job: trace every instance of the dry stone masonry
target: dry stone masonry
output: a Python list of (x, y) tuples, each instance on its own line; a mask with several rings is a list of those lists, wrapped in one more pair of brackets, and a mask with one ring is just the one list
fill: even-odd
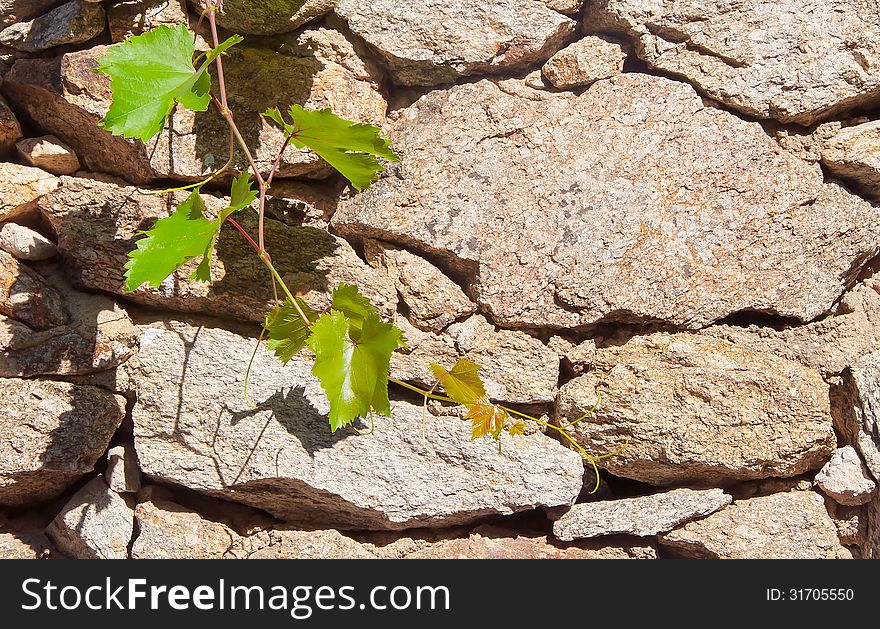
[[(163, 24), (188, 27), (199, 51), (210, 47), (196, 0), (0, 0), (0, 558), (541, 558), (880, 558), (880, 9), (873, 0), (744, 0), (736, 2), (599, 0), (225, 0), (219, 26), (246, 39), (224, 57), (230, 104), (260, 168), (268, 170), (285, 136), (258, 113), (296, 103), (381, 127), (400, 157), (370, 189), (358, 194), (317, 155), (288, 144), (267, 197), (266, 244), (282, 277), (313, 309), (325, 309), (336, 284), (354, 283), (408, 339), (391, 359), (391, 376), (421, 388), (435, 385), (430, 363), (450, 367), (461, 358), (479, 363), (489, 398), (542, 419), (514, 437), (473, 440), (464, 408), (391, 387), (392, 414), (331, 433), (327, 401), (305, 349), (284, 366), (257, 343), (265, 311), (276, 303), (271, 278), (233, 227), (223, 228), (211, 266), (213, 285), (194, 282), (186, 266), (157, 287), (125, 292), (123, 267), (139, 233), (174, 210), (188, 192), (162, 190), (199, 182), (228, 160), (228, 134), (219, 113), (175, 110), (160, 134), (149, 142), (116, 137), (96, 126), (111, 105), (109, 79), (94, 71), (110, 45)], [(202, 189), (209, 218), (226, 207), (230, 178), (223, 175)], [(257, 216), (246, 209), (237, 219), (252, 230)], [(553, 428), (566, 427), (588, 459)], [(235, 152), (233, 170), (246, 169), (246, 157)]]

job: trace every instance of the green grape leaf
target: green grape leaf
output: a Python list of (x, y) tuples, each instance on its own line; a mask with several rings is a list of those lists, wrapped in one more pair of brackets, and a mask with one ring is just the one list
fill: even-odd
[(394, 162), (399, 161), (398, 156), (391, 150), (391, 142), (381, 137), (379, 128), (371, 125), (352, 122), (336, 116), (330, 109), (307, 110), (296, 103), (289, 108), (288, 114), (293, 121), (292, 125), (285, 120), (279, 109), (273, 107), (262, 114), (282, 127), (296, 148), (309, 148), (337, 170), (359, 191), (366, 189), (374, 182), (384, 168), (378, 157)]
[[(269, 312), (266, 316), (264, 327), (268, 335), (268, 349), (274, 353), (276, 357), (285, 364), (291, 360), (305, 345), (310, 333), (310, 327), (302, 318), (299, 312), (288, 299), (284, 304)], [(301, 298), (297, 297), (296, 302), (311, 324), (318, 320), (319, 314), (310, 308)]]
[(197, 188), (177, 208), (171, 216), (158, 220), (150, 231), (138, 232), (145, 236), (136, 242), (136, 247), (129, 255), (129, 260), (125, 263), (126, 290), (130, 292), (136, 290), (145, 282), (156, 288), (171, 274), (192, 258), (203, 255), (208, 245), (212, 242), (217, 229), (215, 222), (204, 218), (205, 205)]
[(206, 69), (223, 51), (244, 40), (239, 36), (233, 36), (205, 54), (205, 59), (197, 71), (192, 63), (195, 51), (193, 34), (183, 25), (176, 27), (163, 25), (110, 47), (109, 52), (100, 59), (97, 71), (110, 75), (112, 106), (98, 125), (116, 135), (148, 141), (161, 131), (166, 119), (177, 103), (193, 111), (206, 111), (210, 102), (210, 77)]
[(464, 418), (472, 420), (472, 441), (487, 435), (492, 437), (498, 439), (504, 428), (508, 415), (506, 411), (484, 399), (483, 401), (470, 406), (469, 411)]
[(350, 335), (353, 340), (357, 341), (360, 337), (364, 321), (372, 315), (378, 315), (376, 308), (370, 303), (369, 299), (361, 294), (357, 286), (343, 283), (338, 285), (333, 291), (331, 308), (342, 313), (350, 320)]
[(468, 359), (458, 359), (452, 370), (448, 370), (438, 364), (432, 363), (430, 367), (434, 375), (440, 382), (446, 392), (447, 396), (459, 404), (472, 405), (485, 398), (487, 394), (482, 380), (479, 375), (480, 366)]
[(205, 206), (200, 193), (200, 188), (196, 188), (171, 216), (158, 220), (150, 230), (138, 232), (145, 237), (138, 240), (125, 265), (126, 291), (132, 292), (145, 283), (157, 288), (162, 281), (191, 259), (202, 256), (202, 261), (191, 275), (191, 279), (207, 283), (211, 283), (211, 267), (214, 248), (223, 223), (233, 213), (249, 206), (257, 196), (251, 186), (250, 173), (233, 179), (230, 205), (221, 211), (217, 219), (211, 220), (204, 217)]
[(312, 326), (307, 345), (317, 355), (312, 372), (319, 380), (330, 402), (329, 421), (333, 432), (352, 423), (358, 417), (365, 417), (371, 411), (390, 416), (390, 403), (388, 397), (388, 372), (392, 352), (399, 347), (402, 339), (400, 332), (395, 326), (381, 321), (378, 315), (372, 314), (364, 319), (360, 337), (357, 341), (353, 340), (350, 333), (351, 320), (342, 312), (334, 310), (321, 316)]

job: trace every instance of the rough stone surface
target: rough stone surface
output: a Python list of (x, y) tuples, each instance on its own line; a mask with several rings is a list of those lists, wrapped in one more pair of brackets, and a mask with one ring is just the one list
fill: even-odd
[(844, 295), (834, 315), (804, 325), (789, 327), (780, 331), (773, 328), (756, 324), (745, 327), (726, 325), (711, 326), (706, 333), (761, 352), (773, 353), (780, 357), (797, 361), (807, 366), (818, 370), (828, 379), (837, 378), (843, 370), (880, 348), (880, 280), (871, 277), (856, 286)]
[[(218, 16), (218, 24), (233, 32), (262, 35), (269, 35), (290, 32), (309, 22), (330, 12), (336, 4), (336, 0), (225, 0), (223, 4), (224, 11)], [(189, 1), (194, 4), (194, 0)]]
[(560, 358), (560, 362), (574, 375), (582, 375), (589, 369), (592, 364), (596, 354), (596, 342), (592, 339), (587, 339), (577, 344), (559, 336), (552, 336), (547, 345), (551, 350), (555, 351)]
[(80, 163), (72, 149), (57, 138), (50, 135), (37, 138), (29, 138), (19, 142), (16, 146), (20, 157), (28, 164), (56, 175), (72, 174), (80, 170)]
[(582, 7), (584, 3), (584, 0), (540, 0), (550, 8), (556, 11), (569, 15), (576, 14)]
[(0, 378), (0, 398), (5, 402), (0, 420), (0, 505), (25, 505), (55, 498), (80, 477), (91, 472), (125, 415), (126, 400), (95, 387), (59, 382)]
[[(107, 296), (83, 293), (72, 288), (60, 269), (48, 266), (40, 269), (47, 283), (60, 295), (69, 318), (67, 324), (43, 330), (35, 330), (16, 320), (0, 315), (0, 377), (31, 377), (39, 375), (67, 376), (84, 375), (114, 368), (132, 356), (136, 348), (136, 331), (126, 311)], [(116, 390), (113, 375), (103, 385)]]
[(746, 0), (742, 2), (706, 2), (699, 0), (676, 0), (646, 3), (638, 0), (599, 0), (588, 7), (584, 22), (590, 29), (616, 31), (627, 34), (634, 41), (637, 55), (655, 68), (683, 76), (708, 95), (747, 114), (807, 125), (841, 111), (876, 99), (880, 93), (880, 13), (870, 0)]
[(250, 559), (376, 559), (375, 555), (367, 550), (363, 545), (333, 529), (310, 531), (280, 530), (262, 531), (251, 536), (239, 539), (227, 554), (227, 558)]
[(10, 163), (0, 162), (0, 222), (26, 214), (35, 207), (35, 202), (43, 195), (47, 194), (57, 188), (59, 184), (58, 178), (37, 168)]
[(482, 525), (465, 538), (446, 540), (434, 543), (406, 555), (406, 559), (657, 559), (656, 548), (649, 541), (631, 540), (624, 542), (595, 543), (561, 546), (554, 545), (544, 536), (531, 536), (521, 534), (514, 530)]
[(349, 429), (332, 434), (326, 425), (327, 399), (310, 372), (312, 362), (296, 358), (284, 367), (266, 352), (258, 352), (250, 372), (249, 395), (257, 408), (252, 408), (242, 396), (244, 375), (253, 350), (253, 341), (220, 329), (177, 324), (171, 329), (144, 329), (138, 366), (133, 378), (138, 384), (138, 401), (134, 409), (135, 443), (143, 472), (153, 479), (171, 482), (260, 508), (282, 519), (300, 524), (363, 529), (394, 529), (462, 524), (493, 514), (507, 514), (536, 507), (571, 504), (581, 489), (583, 466), (576, 454), (541, 434), (503, 440), (503, 454), (491, 440), (470, 441), (469, 426), (455, 418), (423, 415), (420, 406), (394, 401), (393, 421), (378, 417), (374, 434), (359, 437)]
[(0, 95), (0, 158), (4, 158), (10, 156), (15, 150), (15, 145), (23, 137), (20, 123), (4, 98)]
[(661, 333), (633, 339), (623, 346), (599, 349), (590, 372), (561, 387), (556, 416), (562, 423), (576, 419), (596, 404), (596, 390), (601, 391), (601, 402), (593, 415), (571, 428), (588, 452), (599, 455), (617, 450), (628, 440), (626, 448), (615, 456), (599, 461), (599, 465), (616, 475), (658, 485), (688, 482), (701, 485), (726, 485), (738, 481), (774, 477), (790, 477), (821, 466), (830, 459), (836, 445), (831, 419), (828, 386), (816, 371), (787, 360), (700, 335)]
[(18, 534), (4, 532), (0, 531), (0, 559), (39, 559), (44, 557), (46, 553), (46, 548), (42, 545), (38, 545), (23, 539)]
[(234, 531), (224, 524), (210, 521), (178, 504), (166, 501), (143, 502), (136, 506), (134, 514), (139, 533), (131, 548), (131, 559), (214, 559), (223, 558), (239, 537)]
[(404, 331), (410, 350), (400, 350), (392, 356), (391, 373), (396, 378), (430, 386), (436, 380), (428, 365), (433, 362), (451, 368), (459, 358), (466, 358), (481, 365), (480, 374), (484, 381), (487, 393), (492, 399), (521, 404), (540, 404), (555, 401), (559, 370), (559, 357), (539, 340), (519, 331), (497, 330), (481, 315), (474, 315), (463, 322), (450, 325), (445, 333), (437, 334), (419, 331), (399, 316), (396, 324)]
[(136, 453), (131, 445), (126, 443), (112, 447), (108, 452), (107, 459), (107, 465), (104, 476), (109, 487), (115, 492), (120, 494), (129, 493), (136, 493), (141, 489), (140, 474)]
[(874, 197), (880, 197), (880, 121), (872, 121), (842, 129), (836, 134), (822, 143), (821, 152), (822, 163), (834, 174), (853, 183)]
[(102, 476), (97, 476), (73, 496), (46, 531), (61, 551), (74, 559), (124, 559), (128, 557), (128, 546), (133, 535), (134, 514), (124, 499), (108, 488)]
[(352, 31), (371, 45), (387, 64), (394, 81), (402, 85), (433, 85), (451, 82), (462, 76), (497, 71), (514, 71), (545, 59), (557, 51), (576, 30), (575, 22), (550, 9), (537, 0), (488, 0), (480, 3), (469, 0), (376, 0), (366, 3), (359, 0), (340, 0), (336, 11), (348, 24)]
[(836, 184), (823, 184), (821, 171), (784, 151), (757, 125), (705, 105), (690, 86), (659, 77), (630, 73), (595, 83), (583, 94), (534, 101), (507, 94), (487, 80), (429, 93), (397, 116), (387, 129), (403, 161), (368, 191), (340, 204), (332, 223), (340, 233), (404, 244), (413, 251), (430, 253), (471, 280), (469, 294), (503, 326), (576, 327), (600, 322), (660, 320), (695, 329), (738, 311), (753, 310), (810, 320), (827, 312), (866, 261), (878, 252), (877, 209)]
[(542, 68), (542, 75), (557, 89), (567, 89), (588, 86), (596, 81), (620, 74), (627, 55), (619, 43), (601, 37), (588, 35), (554, 54)]
[(32, 328), (43, 330), (63, 325), (68, 322), (68, 316), (64, 308), (61, 296), (37, 273), (30, 268), (20, 263), (6, 251), (0, 250), (0, 314), (18, 321)]
[(49, 259), (55, 256), (57, 252), (55, 245), (41, 234), (28, 227), (14, 223), (5, 223), (0, 226), (0, 248), (20, 260), (31, 261), (36, 261)]
[(872, 498), (877, 485), (869, 475), (856, 450), (851, 446), (846, 446), (837, 450), (832, 458), (818, 473), (815, 480), (824, 493), (842, 505), (860, 505), (869, 502)]
[(105, 26), (105, 13), (103, 7), (99, 4), (82, 0), (72, 0), (31, 21), (13, 24), (0, 32), (0, 43), (25, 52), (37, 52), (63, 45), (83, 43), (95, 37), (103, 31)]
[(64, 0), (0, 0), (0, 27), (4, 27), (17, 22), (24, 22), (48, 12), (64, 2)]
[(439, 269), (423, 258), (401, 249), (375, 241), (368, 241), (365, 245), (365, 254), (370, 263), (386, 272), (393, 281), (401, 300), (406, 304), (408, 320), (421, 329), (431, 331), (441, 331), (457, 319), (473, 314), (476, 310), (476, 305), (468, 299), (459, 286), (443, 274)]
[[(146, 229), (173, 210), (173, 204), (163, 196), (142, 194), (134, 188), (85, 179), (64, 178), (63, 190), (42, 200), (38, 206), (57, 234), (59, 250), (77, 284), (91, 289), (120, 294), (143, 303), (189, 312), (200, 312), (261, 322), (274, 299), (270, 275), (248, 245), (231, 226), (225, 227), (219, 239), (212, 266), (213, 286), (187, 279), (197, 263), (190, 263), (157, 288), (144, 287), (133, 293), (124, 292), (124, 265), (139, 230)], [(328, 292), (340, 282), (354, 283), (385, 313), (393, 313), (397, 304), (396, 291), (386, 276), (365, 264), (345, 241), (316, 228), (291, 226), (272, 220), (266, 220), (266, 246), (273, 256), (273, 263), (290, 287), (300, 293), (314, 308), (323, 309), (329, 305)], [(254, 216), (243, 214), (240, 223), (251, 232), (256, 233)], [(205, 195), (209, 211), (217, 211), (221, 205), (218, 199)]]
[(637, 498), (606, 500), (578, 504), (553, 523), (553, 535), (563, 541), (617, 534), (626, 534), (645, 537), (667, 532), (684, 523), (707, 516), (730, 504), (732, 499), (720, 489), (694, 490), (684, 488)]
[[(228, 153), (228, 130), (221, 116), (213, 109), (199, 115), (178, 107), (169, 119), (165, 130), (148, 143), (114, 136), (95, 125), (108, 110), (110, 103), (109, 77), (93, 72), (108, 48), (100, 46), (51, 58), (19, 59), (4, 78), (2, 89), (8, 100), (40, 126), (73, 147), (87, 169), (117, 175), (138, 184), (164, 179), (197, 180), (223, 163)], [(312, 29), (261, 47), (240, 45), (232, 49), (224, 60), (230, 103), (243, 136), (248, 140), (258, 165), (268, 171), (284, 141), (283, 132), (257, 115), (269, 107), (285, 107), (285, 103), (299, 103), (310, 108), (331, 107), (335, 113), (349, 120), (382, 125), (387, 105), (377, 88), (382, 75), (359, 56), (354, 45), (336, 30)], [(325, 176), (331, 172), (328, 166), (314, 154), (290, 146), (284, 153), (279, 176)], [(239, 167), (247, 166), (243, 155), (238, 151), (235, 164)]]
[(689, 523), (659, 538), (661, 546), (684, 556), (694, 558), (754, 559), (847, 559), (852, 557), (851, 552), (840, 544), (834, 524), (826, 511), (821, 495), (808, 491), (796, 491), (738, 501), (705, 519)]
[(107, 18), (112, 41), (120, 42), (132, 35), (138, 35), (162, 25), (172, 26), (182, 24), (189, 25), (189, 20), (184, 0), (123, 0), (114, 2), (107, 8)]

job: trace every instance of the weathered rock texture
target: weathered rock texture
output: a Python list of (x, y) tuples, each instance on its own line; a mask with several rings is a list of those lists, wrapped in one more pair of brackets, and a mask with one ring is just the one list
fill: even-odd
[(470, 294), (504, 326), (572, 327), (611, 321), (661, 320), (687, 327), (700, 327), (740, 310), (764, 311), (809, 320), (827, 312), (869, 258), (878, 252), (877, 210), (837, 184), (823, 184), (821, 172), (784, 151), (756, 125), (704, 104), (691, 87), (667, 79), (639, 74), (625, 74), (596, 83), (581, 96), (558, 96), (538, 101), (512, 96), (486, 80), (430, 93), (401, 113), (387, 129), (403, 159), (390, 176), (340, 206), (332, 221), (338, 232), (355, 237), (376, 237), (430, 253), (471, 279)]
[(678, 554), (693, 558), (760, 559), (851, 559), (851, 552), (841, 545), (834, 525), (826, 510), (821, 495), (807, 491), (796, 491), (738, 501), (705, 519), (693, 522), (660, 537), (661, 545)]
[(3, 223), (0, 227), (0, 248), (20, 260), (31, 261), (45, 260), (55, 256), (57, 252), (55, 245), (39, 233), (25, 226), (14, 223)]
[(132, 538), (134, 521), (133, 512), (124, 499), (108, 488), (102, 476), (97, 476), (73, 496), (46, 531), (62, 552), (75, 559), (128, 559), (128, 546)]
[(102, 32), (105, 26), (105, 12), (100, 4), (83, 0), (71, 0), (46, 14), (27, 22), (20, 22), (12, 25), (0, 32), (0, 43), (25, 52), (37, 52), (63, 45), (83, 43), (95, 37)]
[(537, 0), (491, 0), (480, 2), (469, 0), (375, 0), (367, 3), (356, 0), (339, 0), (336, 10), (353, 32), (364, 39), (385, 61), (395, 82), (402, 85), (434, 85), (451, 82), (462, 76), (495, 71), (513, 71), (546, 59), (559, 49), (576, 30), (576, 23), (545, 6)]
[(3, 402), (3, 412), (0, 418), (0, 505), (25, 505), (55, 498), (80, 477), (92, 471), (125, 414), (125, 399), (95, 387), (58, 382), (0, 378), (0, 398)]
[(4, 162), (0, 164), (0, 221), (4, 221), (26, 214), (35, 207), (35, 202), (42, 196), (56, 189), (59, 184), (58, 178), (37, 168)]
[(375, 555), (358, 542), (332, 529), (311, 531), (281, 530), (262, 531), (248, 537), (239, 539), (227, 554), (227, 558), (250, 559), (375, 559)]
[(165, 329), (147, 328), (141, 337), (140, 364), (132, 379), (138, 383), (138, 401), (133, 412), (137, 453), (144, 473), (157, 480), (179, 483), (196, 490), (252, 505), (288, 521), (360, 529), (394, 529), (467, 523), (491, 514), (508, 514), (537, 506), (570, 505), (581, 489), (583, 467), (577, 455), (541, 434), (504, 441), (503, 455), (491, 440), (470, 441), (469, 426), (456, 418), (422, 415), (420, 406), (395, 401), (392, 419), (378, 418), (374, 434), (359, 437), (348, 429), (331, 434), (326, 421), (327, 399), (310, 372), (311, 362), (296, 358), (284, 367), (265, 352), (258, 352), (251, 370), (248, 393), (257, 408), (252, 408), (242, 395), (243, 380), (254, 342), (217, 328), (182, 326)]
[(11, 255), (5, 251), (0, 250), (0, 314), (14, 319), (33, 328), (42, 330), (63, 325), (69, 321), (61, 297), (40, 275), (28, 267), (20, 263)]
[(598, 0), (589, 5), (584, 23), (589, 29), (617, 31), (628, 35), (634, 41), (637, 55), (655, 68), (683, 77), (708, 95), (747, 114), (789, 122), (809, 124), (843, 110), (875, 100), (880, 94), (880, 14), (871, 0), (745, 0), (741, 2), (708, 2), (689, 0), (674, 0), (647, 3), (636, 0)]
[(337, 0), (225, 0), (223, 4), (224, 11), (218, 16), (218, 23), (225, 28), (235, 32), (265, 35), (283, 33), (293, 31), (302, 25), (331, 11)]
[(596, 404), (596, 390), (602, 393), (596, 413), (571, 428), (588, 452), (598, 455), (616, 451), (626, 444), (624, 451), (598, 463), (613, 474), (658, 485), (688, 482), (707, 486), (768, 477), (790, 477), (822, 466), (833, 455), (835, 444), (827, 386), (818, 372), (767, 353), (751, 351), (725, 341), (686, 334), (637, 337), (625, 345), (597, 351), (591, 371), (561, 387), (556, 418), (563, 423), (576, 419)]
[(587, 86), (598, 80), (617, 75), (622, 71), (626, 54), (618, 43), (596, 36), (588, 36), (568, 46), (551, 57), (542, 69), (542, 74), (555, 88), (564, 89)]
[[(2, 88), (9, 101), (45, 130), (72, 146), (87, 169), (114, 174), (138, 184), (168, 178), (195, 180), (222, 164), (228, 153), (228, 129), (216, 110), (198, 114), (179, 108), (174, 111), (162, 133), (148, 143), (112, 135), (95, 125), (110, 107), (109, 77), (93, 72), (107, 48), (100, 46), (51, 58), (19, 59), (4, 78)], [(224, 62), (231, 108), (235, 111), (237, 124), (252, 147), (257, 164), (267, 171), (284, 142), (283, 131), (258, 116), (269, 107), (286, 108), (287, 104), (298, 103), (311, 108), (330, 107), (343, 118), (371, 124), (382, 124), (387, 104), (377, 89), (380, 78), (373, 66), (359, 58), (353, 44), (337, 31), (315, 28), (275, 43), (274, 47), (239, 46), (231, 50)], [(330, 174), (330, 168), (316, 155), (288, 147), (278, 173), (283, 176)], [(244, 155), (237, 153), (237, 166), (246, 167)]]
[(563, 541), (617, 534), (626, 534), (646, 537), (669, 531), (679, 525), (689, 521), (704, 517), (730, 504), (731, 496), (718, 489), (702, 490), (677, 489), (667, 492), (629, 499), (607, 500), (578, 504), (553, 523), (553, 535)]
[(4, 98), (0, 95), (0, 158), (8, 157), (14, 151), (16, 143), (22, 139), (22, 130), (19, 122), (15, 115)]
[(846, 446), (837, 450), (832, 458), (820, 471), (815, 480), (824, 493), (840, 504), (854, 506), (860, 505), (870, 501), (876, 488), (876, 484), (865, 468), (856, 450), (851, 446)]
[(185, 0), (123, 0), (113, 2), (107, 9), (107, 17), (111, 37), (114, 42), (120, 42), (132, 35), (137, 35), (162, 25), (168, 25), (189, 24)]
[(166, 501), (138, 503), (134, 513), (139, 532), (131, 548), (131, 559), (208, 559), (223, 558), (239, 537), (234, 531), (224, 524), (208, 520), (178, 504)]
[(52, 135), (35, 138), (29, 138), (20, 142), (16, 146), (20, 157), (28, 164), (56, 175), (72, 174), (80, 169), (80, 163), (72, 149)]
[(6, 26), (18, 22), (23, 22), (48, 12), (64, 2), (64, 0), (0, 0), (0, 26)]
[[(122, 294), (141, 302), (173, 309), (262, 321), (274, 298), (271, 279), (262, 263), (231, 226), (227, 226), (219, 238), (212, 266), (213, 286), (187, 279), (197, 264), (187, 265), (158, 288), (144, 287), (133, 293), (124, 292), (124, 265), (140, 230), (149, 228), (158, 219), (168, 215), (174, 208), (174, 202), (163, 196), (143, 194), (133, 188), (87, 179), (64, 178), (63, 189), (39, 202), (39, 208), (57, 235), (59, 250), (77, 284), (90, 289)], [(348, 243), (322, 230), (306, 227), (294, 227), (268, 219), (266, 226), (266, 246), (272, 253), (273, 263), (292, 289), (301, 292), (310, 305), (322, 310), (329, 305), (328, 294), (337, 283), (355, 283), (384, 313), (394, 312), (397, 295), (390, 280), (361, 261)], [(241, 225), (256, 234), (254, 216), (242, 215)], [(208, 195), (205, 199), (210, 210), (218, 211), (221, 201)]]
[(874, 197), (880, 197), (880, 121), (872, 121), (842, 129), (821, 144), (821, 162), (834, 174), (853, 182), (857, 186)]

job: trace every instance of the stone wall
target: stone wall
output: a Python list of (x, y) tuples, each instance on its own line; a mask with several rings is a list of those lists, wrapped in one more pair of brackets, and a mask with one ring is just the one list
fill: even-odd
[[(313, 305), (322, 308), (333, 285), (354, 281), (406, 334), (410, 345), (391, 360), (395, 378), (430, 385), (429, 363), (468, 358), (482, 364), (490, 397), (565, 426), (596, 406), (571, 432), (599, 461), (599, 478), (582, 456), (536, 424), (515, 438), (473, 441), (459, 408), (421, 402), (393, 388), (393, 416), (379, 419), (372, 434), (328, 430), (328, 405), (304, 353), (283, 366), (262, 349), (255, 353), (245, 396), (245, 376), (272, 293), (271, 280), (233, 229), (220, 237), (211, 286), (194, 283), (183, 270), (156, 288), (123, 291), (123, 264), (136, 236), (183, 197), (158, 190), (198, 181), (226, 160), (227, 132), (217, 112), (175, 111), (162, 133), (149, 144), (112, 136), (95, 125), (109, 107), (109, 81), (93, 71), (108, 45), (161, 24), (187, 24), (203, 49), (196, 4), (176, 0), (0, 0), (0, 286), (0, 557), (226, 557), (835, 558), (880, 557), (880, 276), (880, 11), (868, 0), (700, 1), (570, 0), (226, 0), (221, 27), (247, 36), (225, 59), (231, 106), (260, 166), (268, 166), (285, 138), (256, 115), (269, 106), (331, 107), (342, 117), (382, 126), (401, 158), (371, 189), (356, 195), (315, 155), (288, 146), (268, 203), (267, 245), (281, 274)], [(208, 208), (221, 204), (226, 181), (205, 189)]]

